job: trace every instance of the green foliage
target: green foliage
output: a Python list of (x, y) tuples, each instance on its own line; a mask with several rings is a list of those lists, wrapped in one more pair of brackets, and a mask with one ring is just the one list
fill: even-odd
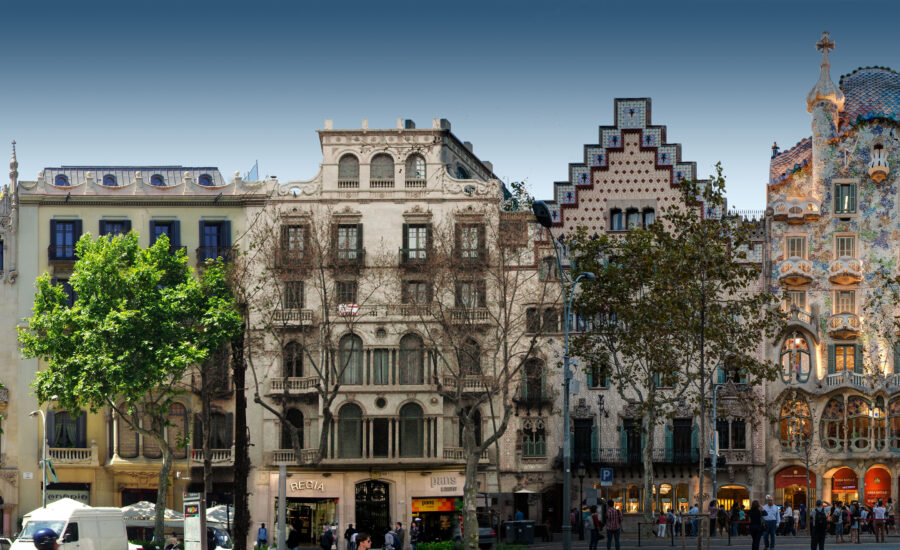
[(427, 542), (418, 544), (418, 550), (456, 550), (456, 543), (453, 541), (439, 541), (435, 542)]

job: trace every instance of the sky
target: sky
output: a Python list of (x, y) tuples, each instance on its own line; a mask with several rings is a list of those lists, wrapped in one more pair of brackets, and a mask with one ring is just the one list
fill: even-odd
[(900, 52), (889, 26), (900, 18), (900, 1), (729, 0), (538, 2), (495, 0), (440, 2), (404, 1), (183, 1), (71, 2), (0, 0), (0, 144), (17, 140), (20, 179), (33, 180), (43, 167), (66, 165), (153, 165), (218, 166), (225, 175), (248, 171), (258, 159), (260, 175), (276, 175), (282, 182), (313, 178), (322, 159), (316, 130), (331, 118), (336, 128), (359, 128), (364, 117), (371, 127), (395, 128), (397, 118), (413, 118), (419, 127), (430, 127), (432, 118), (448, 118), (457, 137), (473, 142), (476, 155), (491, 162), (503, 181), (525, 181), (538, 198), (551, 198), (552, 182), (566, 179), (568, 163), (583, 161), (583, 145), (598, 142), (598, 126), (612, 124), (615, 97), (651, 97), (653, 123), (666, 125), (668, 142), (682, 143), (682, 160), (697, 162), (699, 176), (712, 173), (717, 160), (724, 164), (730, 206), (740, 209), (763, 209), (772, 142), (786, 149), (811, 133), (805, 98), (818, 77), (820, 55), (813, 46), (825, 29), (838, 44), (831, 56), (834, 80), (860, 66), (900, 66)]

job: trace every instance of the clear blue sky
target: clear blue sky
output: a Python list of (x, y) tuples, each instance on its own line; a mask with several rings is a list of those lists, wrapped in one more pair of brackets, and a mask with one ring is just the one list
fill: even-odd
[(277, 175), (281, 181), (313, 177), (321, 155), (315, 131), (330, 117), (338, 128), (358, 127), (365, 117), (372, 127), (394, 127), (397, 117), (412, 118), (421, 126), (438, 117), (451, 119), (456, 136), (474, 143), (476, 154), (494, 163), (496, 173), (507, 180), (527, 180), (537, 196), (548, 198), (552, 182), (566, 178), (568, 163), (581, 161), (583, 144), (597, 142), (597, 126), (612, 123), (613, 97), (651, 96), (654, 123), (668, 125), (668, 140), (683, 143), (683, 159), (697, 161), (700, 175), (709, 174), (718, 159), (725, 164), (731, 205), (742, 209), (763, 208), (771, 141), (787, 148), (810, 133), (804, 98), (817, 78), (819, 56), (813, 45), (826, 28), (838, 44), (831, 61), (834, 79), (858, 66), (885, 65), (900, 69), (900, 53), (892, 30), (900, 18), (900, 2), (874, 1), (605, 1), (528, 3), (523, 1), (383, 2), (322, 1), (173, 2), (169, 1), (83, 2), (3, 1), (0, 31), (0, 141), (18, 141), (21, 178), (33, 179), (42, 167), (64, 164), (174, 164), (219, 166), (225, 174), (248, 170), (258, 158), (261, 174)]

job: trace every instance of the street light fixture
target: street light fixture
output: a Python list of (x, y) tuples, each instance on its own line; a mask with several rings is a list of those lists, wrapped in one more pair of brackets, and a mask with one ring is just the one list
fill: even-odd
[[(42, 508), (46, 507), (47, 503), (46, 501), (47, 469), (47, 453), (48, 441), (46, 415), (42, 409), (38, 407), (38, 409), (29, 413), (30, 417), (40, 416), (43, 432), (41, 464), (42, 476), (41, 486), (42, 492)], [(57, 400), (57, 396), (55, 395), (50, 398), (50, 402)]]
[[(564, 511), (571, 507), (571, 440), (572, 436), (570, 432), (571, 415), (569, 402), (570, 398), (570, 384), (572, 376), (570, 369), (569, 344), (569, 331), (571, 304), (575, 289), (582, 278), (589, 280), (596, 280), (596, 275), (590, 272), (584, 272), (577, 275), (569, 287), (566, 281), (566, 273), (563, 269), (560, 250), (557, 242), (553, 237), (552, 231), (553, 219), (547, 204), (543, 201), (533, 201), (532, 210), (539, 224), (547, 230), (555, 251), (558, 269), (560, 274), (559, 278), (563, 294), (564, 306), (564, 376), (563, 409), (563, 487)], [(571, 550), (572, 546), (571, 533), (572, 528), (571, 523), (563, 516), (562, 528), (563, 540), (563, 550)]]

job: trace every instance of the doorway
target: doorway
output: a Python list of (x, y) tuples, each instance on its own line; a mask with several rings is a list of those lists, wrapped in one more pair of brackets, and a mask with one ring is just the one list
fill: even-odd
[(374, 480), (370, 480), (356, 484), (355, 489), (355, 509), (356, 527), (358, 531), (371, 533), (374, 548), (379, 548), (383, 545), (385, 533), (391, 528), (390, 513), (389, 507), (390, 503), (389, 484)]

